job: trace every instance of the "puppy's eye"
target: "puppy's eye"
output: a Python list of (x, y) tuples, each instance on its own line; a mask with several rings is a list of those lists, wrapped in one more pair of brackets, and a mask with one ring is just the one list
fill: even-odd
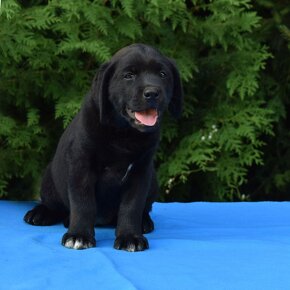
[(166, 73), (163, 71), (160, 72), (160, 77), (163, 78), (167, 77), (166, 76)]
[(131, 72), (129, 72), (124, 75), (124, 79), (129, 80), (133, 79), (135, 76), (136, 75)]

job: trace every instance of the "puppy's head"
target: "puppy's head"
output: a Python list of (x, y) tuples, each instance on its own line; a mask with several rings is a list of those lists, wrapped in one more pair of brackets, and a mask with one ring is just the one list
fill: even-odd
[(134, 44), (118, 51), (112, 58), (110, 62), (102, 65), (96, 78), (93, 91), (93, 96), (97, 102), (100, 112), (101, 122), (114, 122), (119, 125), (126, 126), (130, 126), (142, 132), (152, 131), (159, 127), (161, 116), (167, 107), (174, 117), (178, 117), (181, 113), (182, 101), (182, 87), (178, 71), (173, 61), (164, 56), (152, 47), (142, 44)]

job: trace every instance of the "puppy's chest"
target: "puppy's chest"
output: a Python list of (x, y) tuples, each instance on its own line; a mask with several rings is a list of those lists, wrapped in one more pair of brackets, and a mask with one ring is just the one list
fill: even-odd
[(105, 163), (120, 164), (125, 164), (134, 162), (135, 160), (140, 158), (144, 153), (147, 149), (147, 144), (136, 142), (132, 142), (132, 140), (126, 138), (122, 138), (119, 136), (110, 140), (107, 140), (107, 142), (103, 144), (102, 152), (102, 156), (105, 157)]
[(130, 175), (136, 161), (140, 156), (141, 153), (138, 151), (132, 151), (132, 148), (127, 148), (118, 144), (114, 143), (106, 144), (106, 147), (99, 157), (99, 171), (102, 177), (102, 181), (113, 183), (117, 185), (120, 185), (124, 183)]
[(101, 174), (102, 178), (101, 178), (103, 182), (108, 183), (112, 184), (110, 185), (120, 186), (126, 182), (130, 175), (134, 165), (135, 164), (131, 163), (127, 165), (129, 166), (118, 166), (117, 164), (109, 166), (105, 166), (102, 171)]

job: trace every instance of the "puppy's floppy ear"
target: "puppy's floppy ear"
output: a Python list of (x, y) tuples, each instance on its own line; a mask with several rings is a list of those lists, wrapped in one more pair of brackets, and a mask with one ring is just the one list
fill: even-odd
[(91, 90), (91, 95), (99, 111), (100, 119), (101, 123), (105, 122), (107, 116), (110, 109), (109, 92), (109, 84), (114, 71), (114, 65), (110, 62), (108, 62), (101, 65), (97, 73), (94, 78)]
[(168, 106), (168, 109), (172, 116), (176, 118), (180, 117), (182, 112), (183, 94), (182, 84), (181, 82), (180, 75), (174, 60), (173, 59), (169, 59), (173, 76), (173, 94)]

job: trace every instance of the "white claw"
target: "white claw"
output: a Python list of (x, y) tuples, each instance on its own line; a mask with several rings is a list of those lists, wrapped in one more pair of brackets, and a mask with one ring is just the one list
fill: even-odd
[(91, 243), (85, 244), (81, 239), (77, 239), (74, 241), (73, 239), (69, 239), (65, 242), (64, 246), (71, 249), (75, 249), (77, 250), (82, 249), (86, 249), (90, 247), (93, 247), (93, 244)]
[(73, 248), (74, 247), (74, 243), (72, 239), (68, 239), (65, 243), (65, 245), (64, 246), (68, 248)]

